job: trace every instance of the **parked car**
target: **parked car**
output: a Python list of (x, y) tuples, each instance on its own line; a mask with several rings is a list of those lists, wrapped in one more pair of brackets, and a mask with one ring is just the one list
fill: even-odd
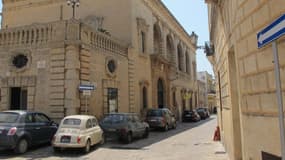
[(73, 116), (68, 116), (64, 118), (61, 122), (58, 130), (55, 135), (53, 139), (53, 143), (52, 143), (54, 151), (57, 152), (61, 150), (63, 148), (82, 148), (87, 154), (90, 150), (90, 147), (94, 145), (99, 143), (102, 144), (105, 142), (103, 131), (100, 127), (98, 123), (96, 118), (94, 116), (82, 115), (71, 115)]
[(194, 110), (185, 110), (183, 113), (182, 117), (182, 121), (185, 122), (189, 122), (187, 121), (194, 122), (200, 121), (200, 119), (201, 119), (198, 113)]
[(207, 108), (204, 108), (200, 107), (202, 108), (197, 108), (196, 110), (200, 116), (202, 118), (200, 119), (205, 119), (211, 116), (210, 115), (210, 114)]
[(44, 114), (39, 112), (21, 111), (4, 111), (0, 113), (0, 148), (5, 149), (13, 149), (17, 153), (21, 153), (21, 154), (26, 152), (30, 146), (51, 142), (53, 136), (57, 130), (57, 124), (50, 120), (48, 116)]
[(176, 127), (176, 119), (174, 115), (169, 109), (165, 108), (161, 108), (157, 109), (151, 109), (147, 111), (146, 120), (146, 121), (152, 129), (153, 128), (161, 128), (165, 131), (169, 130), (169, 128), (171, 128), (175, 129)]
[(149, 134), (149, 125), (146, 123), (140, 120), (137, 114), (131, 113), (113, 113), (106, 115), (106, 116), (100, 123), (100, 125), (104, 131), (106, 137), (111, 138), (118, 138), (126, 143), (128, 143), (132, 142), (133, 138), (141, 138), (139, 137), (147, 138)]

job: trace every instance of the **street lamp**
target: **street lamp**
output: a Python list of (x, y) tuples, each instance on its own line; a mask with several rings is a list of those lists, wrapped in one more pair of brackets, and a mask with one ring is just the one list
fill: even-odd
[(73, 11), (73, 17), (72, 17), (74, 20), (75, 16), (75, 7), (79, 7), (80, 3), (79, 0), (67, 0), (67, 5), (72, 7)]

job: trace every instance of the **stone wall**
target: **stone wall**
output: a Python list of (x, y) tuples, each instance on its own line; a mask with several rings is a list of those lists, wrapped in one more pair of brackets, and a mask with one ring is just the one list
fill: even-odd
[[(219, 124), (221, 127), (223, 141), (232, 160), (237, 159), (252, 160), (261, 159), (261, 151), (263, 151), (280, 156), (280, 145), (278, 121), (278, 110), (274, 74), (272, 49), (271, 44), (261, 49), (257, 49), (257, 41), (256, 34), (278, 17), (285, 12), (284, 1), (280, 0), (271, 1), (263, 0), (243, 0), (215, 1), (207, 0), (209, 7), (210, 18), (209, 16), (211, 41), (215, 47), (215, 53), (210, 59), (214, 67), (216, 79), (220, 79), (220, 86), (216, 86), (219, 90), (217, 95), (219, 107)], [(283, 72), (284, 70), (284, 54), (281, 54), (284, 49), (284, 38), (280, 38), (277, 42), (278, 43), (282, 85), (285, 81)], [(282, 87), (284, 96), (284, 84)], [(218, 95), (221, 91), (221, 97)]]

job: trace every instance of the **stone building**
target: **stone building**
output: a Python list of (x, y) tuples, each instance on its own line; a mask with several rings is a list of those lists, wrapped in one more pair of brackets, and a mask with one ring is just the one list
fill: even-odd
[[(197, 80), (201, 81), (200, 84), (200, 92), (204, 92), (205, 96), (204, 94), (205, 99), (203, 103), (202, 104), (204, 105), (202, 105), (198, 103), (198, 106), (201, 107), (206, 107), (210, 110), (208, 111), (212, 111), (215, 105), (214, 99), (215, 95), (214, 82), (213, 76), (206, 71), (202, 71), (197, 73)], [(205, 85), (203, 89), (203, 84)]]
[[(189, 36), (179, 23), (160, 0), (155, 1), (141, 0), (81, 0), (79, 7), (75, 8), (75, 18), (72, 18), (72, 8), (66, 4), (66, 0), (3, 0), (2, 27), (0, 34), (0, 61), (1, 97), (0, 110), (15, 109), (25, 109), (45, 112), (54, 119), (60, 119), (66, 115), (86, 113), (95, 115), (100, 118), (104, 114), (111, 112), (135, 112), (143, 114), (147, 108), (156, 107), (168, 107), (179, 116), (183, 109), (191, 107), (196, 103), (192, 98), (184, 99), (185, 95), (197, 93), (194, 86), (196, 79), (196, 55), (197, 35), (193, 33)], [(80, 85), (96, 85), (96, 90), (92, 91), (91, 96), (86, 96), (78, 89)]]
[[(271, 44), (259, 50), (257, 44), (257, 33), (285, 12), (285, 0), (205, 0), (208, 5), (210, 38), (211, 43), (207, 48), (207, 54), (214, 67), (214, 71), (217, 82), (217, 99), (219, 123), (221, 131), (222, 140), (229, 155), (231, 160), (258, 160), (262, 159), (262, 152), (277, 156), (281, 156), (281, 151), (278, 116), (278, 110), (275, 81), (273, 56)], [(285, 76), (285, 58), (283, 53), (285, 49), (284, 37), (277, 41), (279, 52), (283, 96), (284, 98)]]
[(197, 79), (197, 107), (206, 107), (207, 105), (207, 91), (206, 84), (203, 80)]

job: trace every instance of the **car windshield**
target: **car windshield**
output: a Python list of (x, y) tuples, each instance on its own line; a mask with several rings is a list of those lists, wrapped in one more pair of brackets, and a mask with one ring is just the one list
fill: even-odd
[(105, 123), (120, 123), (124, 121), (125, 120), (124, 116), (125, 117), (124, 115), (116, 114), (111, 114), (107, 116), (103, 119), (104, 120), (101, 122)]
[(152, 117), (158, 117), (162, 116), (162, 110), (149, 110), (147, 114), (147, 116)]
[(200, 111), (205, 111), (205, 109), (203, 108), (198, 108), (197, 111), (202, 112)]
[(80, 119), (72, 118), (68, 118), (63, 121), (63, 125), (68, 125), (79, 126), (81, 124), (81, 120)]
[(1, 112), (0, 115), (0, 123), (14, 123), (18, 120), (19, 116), (19, 114), (17, 113), (3, 112)]

